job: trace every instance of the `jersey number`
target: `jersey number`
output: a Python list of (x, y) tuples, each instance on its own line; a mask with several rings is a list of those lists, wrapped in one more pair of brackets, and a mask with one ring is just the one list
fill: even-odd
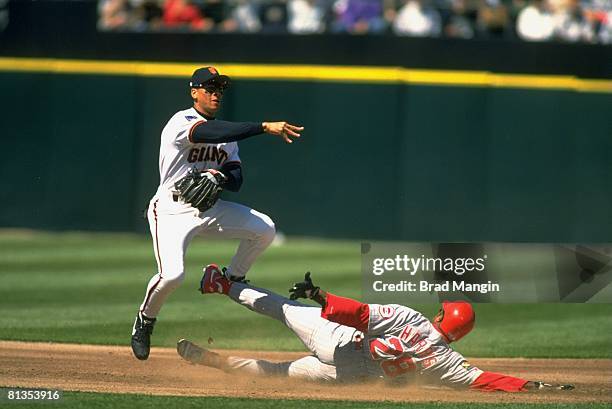
[(381, 368), (387, 377), (395, 377), (415, 370), (416, 366), (413, 360), (410, 356), (404, 355), (403, 347), (399, 338), (397, 337), (390, 337), (384, 342), (380, 339), (375, 339), (370, 342), (370, 352), (373, 360), (382, 360), (381, 364)]

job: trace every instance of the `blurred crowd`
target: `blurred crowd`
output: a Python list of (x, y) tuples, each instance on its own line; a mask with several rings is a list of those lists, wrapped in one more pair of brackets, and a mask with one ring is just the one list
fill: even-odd
[(105, 30), (133, 30), (137, 31), (174, 30), (231, 33), (278, 33), (309, 34), (326, 33), (381, 34), (390, 33), (400, 36), (470, 38), (517, 38), (528, 41), (556, 41), (612, 44), (612, 0), (250, 0), (99, 0), (99, 28)]

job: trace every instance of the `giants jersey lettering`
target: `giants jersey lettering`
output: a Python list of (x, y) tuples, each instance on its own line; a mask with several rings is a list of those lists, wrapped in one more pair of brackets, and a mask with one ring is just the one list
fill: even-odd
[(480, 369), (470, 366), (462, 355), (452, 349), (444, 340), (441, 335), (433, 326), (430, 321), (417, 311), (407, 307), (393, 304), (389, 305), (369, 304), (369, 314), (367, 334), (363, 345), (373, 362), (379, 365), (384, 375), (392, 377), (417, 372), (423, 375), (428, 375), (438, 379), (444, 383), (470, 385), (482, 373)]
[(193, 107), (189, 109), (177, 112), (168, 122), (162, 131), (159, 161), (160, 185), (158, 191), (174, 191), (174, 183), (186, 175), (190, 169), (195, 168), (201, 171), (207, 169), (220, 169), (224, 163), (240, 161), (238, 154), (238, 146), (236, 142), (215, 144), (195, 143), (191, 140), (191, 132), (195, 124), (207, 121)]

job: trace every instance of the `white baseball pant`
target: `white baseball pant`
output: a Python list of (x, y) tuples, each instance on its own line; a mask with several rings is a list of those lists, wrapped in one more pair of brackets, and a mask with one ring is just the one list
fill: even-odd
[(150, 318), (156, 318), (167, 297), (183, 282), (185, 275), (184, 260), (188, 245), (196, 235), (222, 239), (241, 239), (239, 246), (228, 268), (229, 275), (244, 277), (257, 257), (270, 245), (275, 236), (275, 227), (273, 221), (266, 215), (241, 204), (220, 200), (210, 209), (203, 213), (188, 205), (172, 202), (164, 197), (154, 197), (149, 204), (148, 218), (159, 272), (150, 279), (144, 300), (140, 307), (140, 312)]
[(262, 360), (234, 357), (227, 358), (227, 365), (229, 370), (240, 370), (257, 375), (276, 375), (327, 381), (337, 379), (337, 372), (334, 363), (334, 354), (338, 346), (351, 342), (356, 329), (331, 322), (320, 317), (321, 308), (306, 305), (286, 298), (264, 289), (251, 287), (241, 283), (234, 283), (228, 295), (236, 302), (254, 311), (280, 321), (293, 331), (303, 343), (314, 355), (305, 357), (291, 362), (284, 362), (276, 363)]

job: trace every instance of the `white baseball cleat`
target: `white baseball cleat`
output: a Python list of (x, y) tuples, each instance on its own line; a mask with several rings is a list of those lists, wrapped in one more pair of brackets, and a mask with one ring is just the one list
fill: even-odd
[(191, 363), (196, 364), (203, 364), (205, 359), (205, 355), (211, 352), (202, 348), (188, 340), (182, 339), (177, 342), (177, 351), (180, 356), (184, 359)]
[(216, 353), (201, 347), (188, 340), (182, 339), (177, 342), (177, 351), (180, 356), (187, 361), (193, 364), (202, 365), (223, 370), (227, 369), (226, 366), (226, 359), (222, 356)]

